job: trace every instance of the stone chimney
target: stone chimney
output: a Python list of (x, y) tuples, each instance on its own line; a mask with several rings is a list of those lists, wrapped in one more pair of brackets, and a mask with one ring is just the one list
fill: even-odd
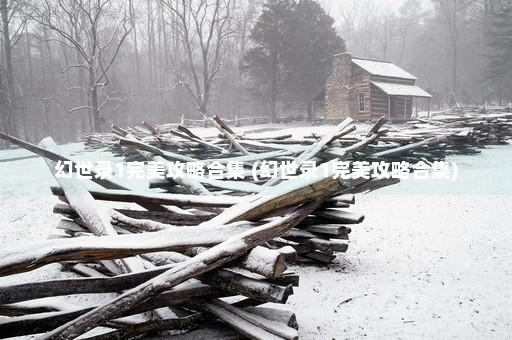
[(343, 120), (344, 118), (353, 116), (355, 111), (355, 100), (353, 88), (351, 54), (347, 53), (342, 53), (334, 56), (333, 65), (333, 71), (326, 81), (325, 106), (325, 120), (334, 122)]

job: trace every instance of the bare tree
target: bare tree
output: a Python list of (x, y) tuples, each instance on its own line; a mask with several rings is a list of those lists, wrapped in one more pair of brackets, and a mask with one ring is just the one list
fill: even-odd
[(233, 15), (235, 0), (162, 0), (168, 12), (168, 16), (171, 21), (179, 40), (180, 46), (183, 52), (183, 64), (176, 54), (171, 53), (170, 59), (173, 72), (179, 83), (185, 87), (195, 103), (197, 109), (202, 116), (206, 118), (208, 111), (208, 105), (213, 84), (217, 78), (222, 67), (229, 56), (230, 48), (229, 40), (236, 36), (238, 24)]
[(14, 47), (20, 39), (26, 24), (26, 19), (22, 14), (22, 8), (25, 4), (20, 0), (0, 0), (0, 15), (2, 24), (1, 28), (2, 36), (2, 44), (4, 65), (0, 65), (0, 104), (2, 104), (2, 109), (3, 113), (0, 117), (2, 121), (2, 126), (5, 126), (5, 131), (10, 134), (16, 133), (17, 127), (14, 117), (14, 109), (16, 97), (14, 71), (13, 72), (12, 52)]
[[(103, 107), (112, 100), (119, 100), (119, 90), (108, 93), (104, 90), (100, 93), (99, 89), (105, 89), (109, 82), (108, 74), (126, 38), (133, 28), (126, 10), (124, 2), (108, 0), (44, 0), (40, 5), (34, 8), (34, 19), (51, 30), (53, 34), (52, 40), (64, 45), (75, 51), (77, 57), (74, 62), (64, 66), (61, 72), (67, 72), (74, 69), (83, 69), (86, 74), (87, 92), (88, 98), (87, 103), (67, 110), (69, 113), (86, 109), (92, 117), (94, 131), (101, 131), (101, 117), (100, 113)], [(63, 105), (58, 98), (52, 98)]]
[(446, 28), (448, 35), (448, 48), (451, 54), (451, 90), (454, 96), (457, 94), (459, 85), (459, 78), (458, 71), (459, 57), (461, 45), (461, 41), (463, 38), (463, 32), (468, 21), (467, 14), (475, 0), (434, 0), (438, 14)]

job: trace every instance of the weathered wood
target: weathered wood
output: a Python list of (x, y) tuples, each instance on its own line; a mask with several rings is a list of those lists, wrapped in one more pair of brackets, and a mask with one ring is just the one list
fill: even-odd
[(293, 294), (292, 284), (285, 287), (250, 278), (243, 275), (226, 270), (216, 270), (199, 276), (199, 279), (204, 282), (225, 290), (231, 293), (242, 295), (254, 299), (267, 302), (280, 303), (285, 303), (290, 295)]
[(310, 251), (312, 252), (308, 252), (301, 254), (301, 256), (317, 261), (328, 264), (332, 262), (336, 257), (335, 255), (323, 253), (324, 252), (314, 251)]
[(161, 332), (171, 330), (188, 330), (197, 328), (203, 316), (199, 313), (198, 313), (182, 318), (175, 318), (155, 319), (144, 322), (138, 323), (104, 334), (86, 338), (90, 340), (93, 339), (109, 340), (126, 339), (135, 338), (150, 332), (152, 333), (157, 332)]
[(133, 287), (146, 281), (165, 271), (176, 264), (171, 264), (162, 267), (158, 267), (154, 269), (111, 277), (104, 277), (52, 280), (11, 285), (7, 286), (0, 286), (0, 304), (9, 304), (29, 300), (55, 296), (77, 294), (107, 293), (123, 291)]
[(201, 306), (221, 320), (236, 329), (236, 330), (252, 339), (287, 339), (291, 340), (298, 339), (298, 333), (296, 329), (290, 327), (285, 324), (267, 319), (260, 316), (235, 307), (217, 299), (209, 303), (202, 303)]
[[(166, 224), (186, 226), (196, 225), (209, 220), (212, 216), (204, 215), (182, 214), (169, 212), (133, 210), (123, 209), (113, 209), (116, 211), (127, 217), (138, 219), (147, 219)], [(60, 214), (71, 219), (77, 218), (78, 216), (74, 210), (68, 204), (56, 204), (52, 212)], [(113, 221), (114, 225), (117, 221)]]
[(317, 250), (330, 253), (331, 252), (345, 252), (348, 248), (348, 244), (341, 242), (343, 241), (337, 240), (328, 240), (317, 238), (312, 238), (314, 239), (309, 239), (308, 242), (309, 243)]
[(300, 164), (301, 163), (314, 157), (323, 147), (329, 143), (334, 139), (345, 129), (354, 121), (350, 118), (347, 118), (335, 127), (331, 132), (327, 134), (321, 139), (317, 142), (310, 146), (307, 150), (302, 153), (297, 157), (296, 162)]
[[(80, 316), (94, 309), (94, 306), (71, 311), (60, 311), (49, 313), (23, 316), (4, 320), (0, 320), (0, 335), (8, 337), (27, 335), (31, 334), (48, 332), (57, 327), (71, 321)], [(139, 313), (150, 311), (157, 308), (182, 304), (191, 300), (197, 300), (210, 299), (225, 296), (219, 289), (200, 284), (192, 284), (179, 288), (152, 297), (135, 308), (129, 309), (118, 316), (122, 317)]]
[(329, 235), (331, 237), (337, 238), (340, 236), (349, 234), (351, 231), (351, 229), (345, 226), (341, 226), (338, 224), (319, 224), (317, 225), (312, 225), (305, 227), (305, 230), (317, 234)]
[(272, 279), (280, 277), (286, 271), (287, 267), (285, 260), (285, 256), (278, 251), (269, 249), (264, 247), (260, 246), (256, 247), (236, 264), (243, 268), (261, 275), (267, 278)]
[(324, 217), (330, 220), (334, 220), (339, 223), (346, 224), (356, 224), (361, 223), (364, 219), (364, 215), (354, 213), (337, 209), (326, 209), (320, 210), (315, 211), (315, 214), (320, 217)]
[(313, 202), (282, 218), (240, 234), (236, 234), (230, 239), (186, 261), (139, 286), (119, 296), (108, 303), (91, 311), (72, 321), (44, 335), (42, 339), (71, 339), (117, 316), (148, 298), (173, 287), (190, 278), (219, 267), (233, 260), (254, 247), (282, 234), (299, 222), (318, 206), (320, 202)]
[[(190, 136), (187, 134), (183, 134), (179, 132), (172, 130), (168, 131), (174, 135), (181, 138), (192, 141), (205, 146), (218, 150), (225, 153), (225, 149), (219, 146), (205, 141), (199, 137), (195, 136)], [(178, 126), (179, 130), (180, 126)]]
[[(321, 139), (313, 144), (309, 146), (295, 159), (295, 163), (299, 165), (305, 161), (309, 160), (316, 156), (326, 145), (332, 141), (345, 129), (354, 121), (350, 118), (347, 118), (343, 121), (330, 132)], [(280, 171), (279, 175), (265, 183), (265, 186), (273, 186), (282, 181), (282, 173)]]
[(249, 200), (245, 200), (225, 210), (217, 216), (210, 220), (215, 223), (227, 223), (240, 220), (256, 220), (266, 216), (272, 213), (323, 197), (334, 195), (350, 184), (332, 178), (331, 167), (327, 166), (327, 176), (324, 175), (324, 169), (320, 166), (316, 171), (315, 176), (308, 178), (299, 177), (276, 185), (259, 194), (254, 196)]
[(287, 326), (298, 330), (298, 325), (297, 320), (295, 314), (291, 311), (280, 309), (264, 307), (251, 307), (253, 306), (244, 308), (245, 311), (258, 315), (266, 319), (287, 325)]
[[(56, 162), (46, 158), (44, 158), (53, 176), (61, 186), (70, 205), (78, 214), (89, 230), (96, 236), (112, 236), (117, 234), (110, 222), (110, 218), (105, 210), (100, 208), (96, 203), (93, 198), (82, 183), (77, 179), (61, 177), (57, 176), (56, 166)], [(124, 273), (143, 270), (143, 266), (137, 258), (125, 258), (127, 259), (117, 260), (114, 262), (121, 272)], [(58, 147), (50, 137), (42, 140), (39, 144), (44, 149), (60, 154), (61, 153)]]
[(162, 150), (158, 148), (134, 139), (119, 138), (119, 145), (138, 149), (139, 150), (146, 151), (159, 156), (163, 157), (165, 160), (170, 161), (193, 162), (196, 162), (197, 160), (193, 158), (174, 153), (167, 151)]
[(337, 202), (343, 203), (354, 204), (355, 202), (355, 195), (353, 194), (344, 194), (338, 196), (332, 197), (328, 200), (326, 202), (332, 201)]
[[(150, 193), (140, 193), (131, 191), (115, 190), (103, 190), (100, 189), (88, 191), (94, 199), (118, 202), (131, 202), (136, 203), (145, 202), (149, 202), (157, 204), (171, 205), (193, 207), (229, 207), (239, 202), (241, 198), (232, 196), (216, 196), (212, 197), (208, 196), (200, 196), (184, 194)], [(51, 190), (54, 195), (59, 196), (63, 195), (63, 190), (59, 187), (51, 187)]]
[[(204, 186), (195, 179), (186, 177), (184, 173), (178, 173), (176, 177), (172, 177), (174, 181), (183, 187), (189, 194), (210, 196), (211, 194)], [(148, 160), (157, 162), (163, 165), (166, 177), (170, 174), (168, 163), (162, 156), (156, 155), (152, 152), (138, 150), (139, 154)], [(132, 135), (121, 129), (118, 128), (114, 130), (126, 138), (125, 139), (140, 143), (142, 143), (136, 138)], [(176, 171), (178, 169), (172, 169)]]
[(224, 137), (230, 141), (235, 148), (239, 150), (242, 154), (247, 155), (251, 154), (239, 143), (239, 142), (234, 135), (234, 133), (229, 127), (225, 124), (224, 123), (220, 117), (216, 116), (214, 116), (212, 120), (213, 125), (222, 133)]
[(196, 330), (192, 330), (186, 333), (178, 334), (172, 336), (172, 340), (210, 340), (214, 339), (219, 340), (240, 340), (240, 333), (239, 333), (233, 329), (227, 327), (223, 324), (219, 322), (213, 323), (210, 322), (204, 326)]
[[(263, 247), (257, 246), (246, 254), (243, 254), (240, 258), (232, 263), (231, 268), (236, 270), (239, 267), (264, 277), (273, 279), (278, 278), (286, 271), (286, 265), (285, 261), (288, 256), (282, 253), (278, 250), (271, 250)], [(166, 265), (170, 263), (182, 262), (189, 259), (189, 257), (180, 253), (168, 252), (161, 252), (159, 253), (145, 254), (142, 256), (156, 265)], [(209, 249), (207, 248), (196, 247), (187, 249), (187, 252), (196, 255)]]
[(0, 275), (7, 275), (32, 270), (50, 263), (74, 260), (105, 260), (121, 258), (150, 252), (165, 251), (182, 251), (191, 247), (206, 246), (214, 246), (227, 240), (232, 236), (242, 232), (251, 230), (252, 224), (245, 222), (238, 222), (227, 225), (203, 225), (199, 234), (197, 227), (170, 227), (163, 231), (132, 235), (76, 238), (57, 240), (38, 241), (26, 244), (6, 247), (0, 251), (0, 256), (3, 260), (0, 264)]
[(446, 136), (437, 136), (439, 137), (434, 137), (423, 140), (419, 142), (406, 145), (401, 147), (388, 150), (379, 152), (372, 154), (372, 157), (378, 158), (381, 157), (387, 157), (389, 156), (398, 154), (418, 148), (425, 145), (436, 144), (442, 142), (446, 140)]

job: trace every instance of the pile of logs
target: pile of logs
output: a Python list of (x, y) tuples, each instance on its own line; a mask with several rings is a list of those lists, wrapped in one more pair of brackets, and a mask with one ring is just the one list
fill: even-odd
[[(94, 149), (108, 148), (114, 155), (124, 157), (126, 161), (145, 161), (144, 157), (136, 150), (137, 146), (122, 136), (128, 134), (146, 145), (144, 150), (151, 151), (150, 147), (155, 147), (166, 153), (163, 157), (171, 161), (186, 161), (204, 160), (208, 162), (217, 161), (226, 164), (226, 160), (241, 161), (247, 164), (265, 160), (270, 161), (290, 160), (296, 155), (322, 140), (326, 136), (320, 136), (314, 133), (299, 139), (286, 132), (262, 137), (257, 134), (236, 133), (228, 127), (222, 119), (214, 117), (211, 122), (220, 131), (219, 135), (207, 138), (200, 137), (182, 125), (171, 125), (156, 126), (143, 122), (142, 125), (124, 130), (114, 126), (113, 132), (106, 134), (93, 133), (82, 135), (81, 139), (87, 148)], [(446, 155), (454, 153), (470, 154), (479, 152), (476, 148), (477, 143), (472, 136), (472, 130), (468, 128), (458, 128), (444, 129), (437, 127), (420, 129), (420, 125), (405, 128), (385, 125), (386, 119), (382, 118), (371, 127), (358, 134), (353, 132), (357, 129), (352, 125), (340, 134), (331, 136), (332, 140), (323, 147), (314, 157), (323, 162), (337, 158), (362, 161), (407, 161), (414, 164), (420, 161), (430, 162), (444, 160)]]
[[(54, 212), (62, 217), (48, 240), (4, 246), (0, 251), (0, 276), (18, 275), (52, 263), (60, 263), (64, 269), (79, 275), (74, 278), (22, 283), (17, 278), (9, 281), (17, 284), (0, 286), (0, 337), (40, 334), (42, 339), (70, 339), (78, 337), (90, 339), (126, 339), (165, 331), (176, 339), (218, 338), (237, 339), (242, 335), (253, 339), (297, 339), (298, 326), (293, 312), (262, 304), (269, 302), (284, 304), (299, 282), (299, 275), (289, 270), (286, 263), (291, 261), (321, 264), (330, 263), (348, 248), (348, 237), (354, 224), (360, 223), (365, 216), (347, 210), (355, 201), (354, 195), (397, 183), (397, 179), (386, 177), (335, 177), (333, 164), (341, 160), (353, 166), (355, 161), (431, 161), (443, 159), (448, 153), (475, 153), (477, 144), (500, 143), (511, 136), (512, 114), (490, 116), (447, 118), (412, 122), (403, 127), (386, 126), (383, 118), (361, 134), (352, 133), (357, 129), (351, 119), (347, 119), (323, 136), (313, 135), (297, 140), (287, 133), (264, 138), (235, 133), (219, 116), (207, 122), (217, 128), (220, 135), (204, 139), (182, 125), (155, 126), (145, 123), (132, 129), (122, 129), (113, 125), (112, 133), (83, 135), (83, 142), (91, 149), (108, 147), (115, 155), (122, 155), (126, 161), (149, 161), (161, 164), (164, 178), (149, 181), (149, 191), (135, 191), (116, 180), (107, 179), (67, 158), (49, 137), (36, 146), (0, 132), (1, 138), (44, 157), (59, 186), (50, 189), (62, 202), (55, 205)], [(212, 164), (241, 163), (243, 178), (228, 178), (225, 168), (221, 180), (206, 177), (170, 176), (172, 163), (200, 162), (206, 168)], [(263, 176), (261, 170), (253, 171), (259, 162), (291, 162), (300, 164), (314, 160), (318, 166), (301, 175), (298, 169), (290, 178), (281, 167), (271, 178)], [(87, 306), (64, 305), (55, 298), (92, 293), (103, 298)], [(76, 177), (76, 173), (89, 176), (95, 187)]]
[(430, 122), (431, 128), (438, 128), (441, 126), (453, 129), (470, 129), (472, 137), (473, 137), (477, 145), (491, 145), (508, 144), (508, 140), (512, 139), (512, 113), (501, 112), (499, 113), (477, 114), (465, 112), (464, 114), (454, 115), (447, 115), (433, 118)]
[[(148, 129), (159, 142), (187, 152), (172, 152), (148, 143), (137, 134), (113, 126), (118, 143), (147, 160), (165, 164), (169, 161), (190, 161), (190, 155), (213, 155), (202, 159), (205, 163), (212, 162), (216, 151), (242, 161), (249, 168), (255, 161), (292, 159), (298, 162), (317, 160), (321, 163), (309, 176), (298, 176), (288, 179), (280, 171), (277, 177), (258, 181), (197, 179), (177, 177), (165, 183), (153, 181), (153, 186), (165, 187), (166, 192), (134, 191), (116, 181), (103, 178), (91, 170), (85, 170), (63, 154), (49, 137), (36, 146), (4, 134), (0, 137), (44, 157), (59, 185), (51, 190), (62, 201), (53, 210), (63, 217), (48, 240), (4, 246), (1, 251), (0, 276), (17, 275), (55, 262), (82, 277), (22, 283), (20, 279), (11, 279), (18, 284), (0, 286), (0, 332), (1, 337), (41, 334), (41, 339), (70, 339), (78, 337), (92, 339), (125, 339), (164, 331), (178, 339), (216, 338), (235, 339), (241, 335), (256, 339), (297, 339), (298, 327), (293, 311), (260, 305), (268, 302), (284, 304), (299, 282), (299, 275), (288, 270), (287, 261), (326, 263), (332, 262), (337, 253), (347, 251), (350, 225), (362, 222), (363, 216), (346, 210), (354, 201), (354, 194), (373, 190), (399, 182), (392, 178), (335, 178), (332, 165), (335, 161), (329, 151), (338, 139), (355, 130), (349, 118), (325, 136), (309, 145), (299, 145), (291, 150), (267, 149), (259, 154), (252, 151), (270, 143), (252, 141), (244, 145), (221, 119), (217, 118), (212, 122), (235, 149), (231, 152), (221, 143), (211, 143), (184, 129), (179, 139), (171, 140), (153, 128)], [(379, 120), (362, 141), (344, 148), (338, 146), (335, 154), (344, 159), (353, 152), (363, 149), (384, 133), (381, 129), (383, 122)], [(60, 296), (103, 293), (101, 301), (88, 306), (62, 306), (54, 300)], [(69, 176), (57, 176), (57, 170), (64, 164), (64, 175), (82, 173), (102, 188), (91, 189), (84, 180)]]

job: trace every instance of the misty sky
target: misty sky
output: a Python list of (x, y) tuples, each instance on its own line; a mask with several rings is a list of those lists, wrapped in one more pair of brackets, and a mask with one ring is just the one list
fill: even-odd
[[(362, 0), (320, 0), (320, 1), (332, 15), (336, 16), (335, 15), (341, 6), (346, 6), (350, 7), (354, 2), (358, 2)], [(391, 8), (397, 10), (402, 6), (405, 0), (374, 0), (378, 5), (384, 8)], [(420, 0), (420, 2), (425, 9), (431, 5), (431, 0)]]

